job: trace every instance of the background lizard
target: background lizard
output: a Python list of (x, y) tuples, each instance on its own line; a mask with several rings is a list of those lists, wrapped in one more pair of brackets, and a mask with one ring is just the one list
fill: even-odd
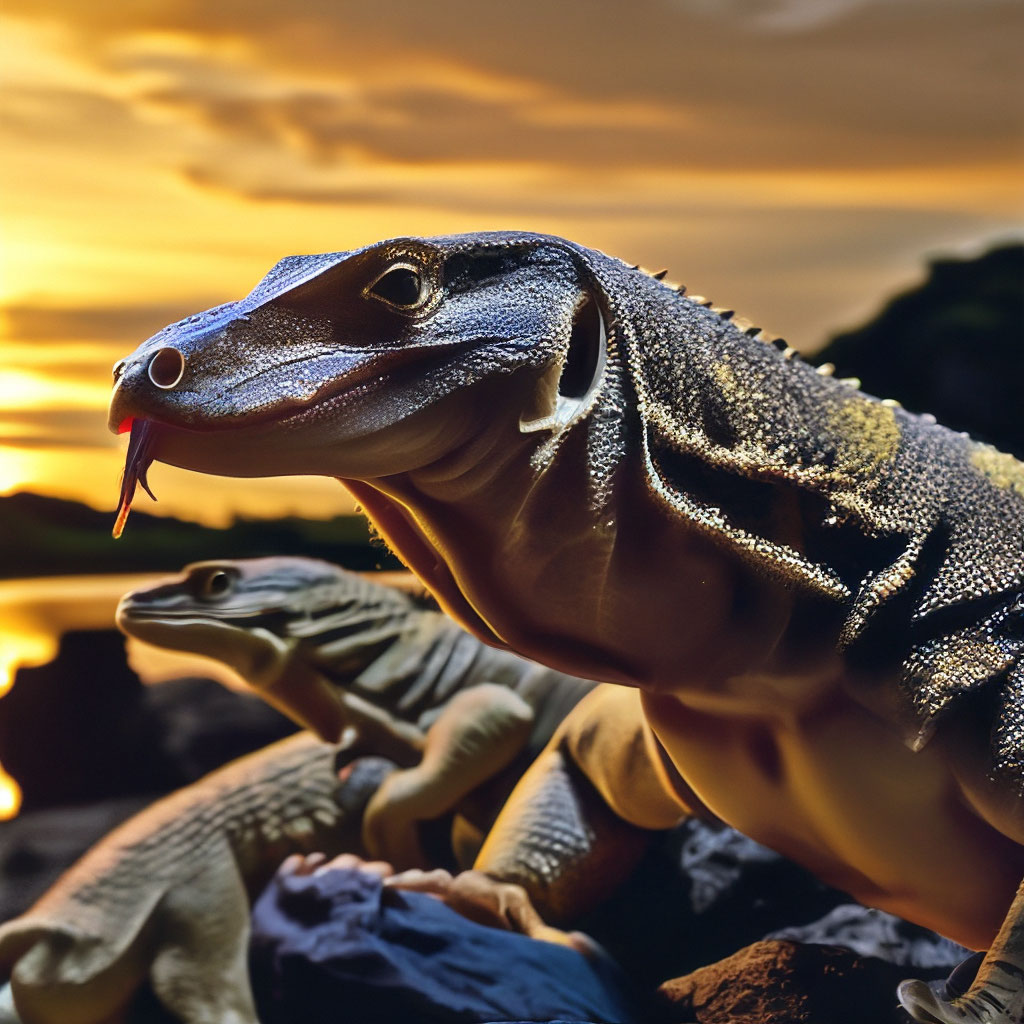
[(258, 1024), (248, 981), (249, 903), (284, 857), (295, 850), (360, 850), (362, 808), (394, 764), (379, 758), (360, 758), (341, 783), (337, 767), (342, 751), (304, 732), (234, 762), (141, 811), (94, 846), (26, 913), (0, 926), (0, 963), (11, 969), (10, 987), (1, 999), (13, 998), (17, 1016), (0, 999), (0, 1021), (22, 1020), (27, 1024), (106, 1024), (131, 1019), (132, 1002), (146, 980), (162, 1005), (184, 1024)]
[[(597, 684), (539, 666), (507, 651), (487, 647), (440, 612), (404, 592), (316, 559), (282, 557), (196, 563), (172, 580), (125, 595), (117, 611), (117, 624), (125, 633), (154, 644), (208, 656), (229, 665), (265, 699), (328, 742), (338, 742), (349, 729), (347, 747), (391, 758), (405, 769), (390, 776), (369, 803), (364, 816), (363, 842), (372, 855), (402, 868), (426, 864), (415, 823), (435, 819), (460, 804), (454, 838), (457, 862), (468, 866), (504, 798), (571, 708)], [(494, 785), (467, 804), (463, 799), (489, 779)]]
[[(249, 678), (255, 689), (301, 722), (316, 722), (335, 745), (303, 733), (248, 756), (153, 805), (100, 841), (24, 915), (0, 926), (0, 963), (12, 967), (11, 991), (24, 1024), (106, 1024), (127, 1012), (138, 989), (147, 978), (160, 1001), (184, 1024), (256, 1024), (245, 960), (249, 931), (249, 900), (285, 855), (300, 850), (331, 853), (396, 851), (402, 864), (425, 864), (415, 823), (458, 808), (454, 863), (469, 864), (487, 827), (526, 765), (550, 737), (568, 710), (596, 684), (564, 676), (486, 646), (405, 593), (311, 558), (271, 558), (196, 564), (172, 581), (126, 595), (117, 612), (123, 630), (148, 641), (217, 658)], [(631, 836), (638, 857), (644, 836)], [(353, 765), (339, 784), (338, 767)]]
[(246, 297), (167, 327), (116, 367), (111, 426), (132, 431), (118, 526), (152, 459), (230, 476), (317, 473), (342, 478), (388, 541), (451, 613), (481, 638), (571, 673), (641, 688), (645, 715), (688, 791), (721, 817), (860, 898), (991, 952), (968, 995), (941, 1007), (915, 982), (901, 987), (902, 1002), (921, 1020), (1012, 1022), (1024, 1017), (1024, 896), (1013, 897), (1024, 868), (1024, 663), (1024, 468), (1013, 459), (818, 372), (754, 336), (724, 312), (602, 254), (548, 235), (493, 233), (430, 240), (398, 239), (353, 252), (285, 259)]

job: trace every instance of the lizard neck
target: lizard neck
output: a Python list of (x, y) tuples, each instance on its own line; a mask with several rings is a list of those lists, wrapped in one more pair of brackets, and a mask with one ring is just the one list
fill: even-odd
[(436, 595), (442, 606), (479, 638), (574, 675), (654, 689), (674, 689), (691, 677), (705, 686), (710, 680), (751, 670), (769, 658), (789, 622), (794, 597), (784, 586), (756, 575), (706, 537), (682, 524), (648, 488), (638, 459), (622, 459), (608, 502), (596, 508), (587, 489), (585, 431), (574, 430), (540, 474), (530, 460), (539, 443), (530, 435), (518, 435), (511, 449), (508, 430), (498, 423), (444, 462), (419, 472), (347, 484), (385, 538)]

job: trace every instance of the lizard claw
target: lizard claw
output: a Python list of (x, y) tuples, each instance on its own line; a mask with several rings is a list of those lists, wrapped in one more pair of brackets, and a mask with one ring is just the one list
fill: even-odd
[(520, 932), (532, 938), (568, 946), (587, 955), (592, 955), (598, 947), (581, 932), (566, 932), (548, 925), (542, 919), (522, 886), (497, 880), (480, 871), (465, 871), (455, 875), (443, 869), (427, 871), (412, 869), (386, 879), (385, 885), (395, 888), (428, 893), (437, 897), (453, 909), (469, 919), (486, 926)]
[(1024, 986), (1005, 972), (994, 972), (983, 984), (975, 985), (965, 994), (948, 1001), (941, 998), (925, 983), (917, 980), (904, 981), (899, 985), (897, 993), (900, 1003), (915, 1021), (921, 1024), (1022, 1024), (1024, 1020)]
[(277, 871), (280, 876), (292, 875), (297, 876), (320, 875), (333, 870), (357, 870), (385, 879), (393, 874), (393, 868), (389, 863), (382, 861), (368, 861), (352, 853), (343, 853), (330, 860), (323, 852), (315, 852), (308, 854), (292, 854), (283, 861)]

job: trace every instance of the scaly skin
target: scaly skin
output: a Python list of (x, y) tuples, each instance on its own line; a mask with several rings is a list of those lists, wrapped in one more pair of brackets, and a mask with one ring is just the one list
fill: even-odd
[(376, 758), (359, 761), (342, 784), (338, 778), (339, 748), (300, 733), (236, 761), (140, 812), (93, 847), (26, 913), (0, 927), (0, 963), (10, 967), (14, 1004), (23, 1024), (103, 1024), (124, 1019), (140, 986), (148, 980), (161, 1003), (183, 1024), (258, 1024), (248, 979), (249, 902), (286, 854), (299, 850), (358, 851), (363, 806), (392, 765)]
[(1024, 970), (1023, 905), (1014, 894), (1024, 870), (1024, 468), (1015, 460), (819, 373), (657, 279), (574, 243), (541, 235), (495, 233), (429, 240), (399, 239), (355, 251), (284, 260), (246, 298), (170, 326), (117, 367), (110, 425), (134, 424), (125, 499), (152, 459), (229, 476), (317, 473), (342, 478), (384, 536), (450, 612), (483, 639), (573, 674), (641, 688), (645, 717), (679, 774), (708, 809), (861, 899), (992, 952), (973, 989), (952, 1008), (929, 1008), (910, 985), (903, 1000), (920, 1019), (1020, 1021), (1024, 996), (1014, 974)]
[[(280, 557), (196, 563), (171, 580), (127, 594), (118, 606), (117, 623), (125, 633), (155, 644), (211, 657), (232, 667), (264, 698), (329, 742), (337, 742), (347, 730), (348, 747), (387, 757), (406, 769), (391, 776), (372, 798), (364, 816), (363, 840), (369, 853), (403, 869), (427, 863), (418, 841), (418, 822), (435, 819), (457, 807), (466, 815), (465, 798), (484, 783), (492, 783), (474, 824), (477, 834), (492, 822), (495, 807), (549, 739), (567, 713), (596, 684), (546, 669), (508, 652), (488, 648), (442, 614), (417, 604), (408, 594), (317, 559)], [(476, 851), (466, 841), (457, 859), (468, 867)]]

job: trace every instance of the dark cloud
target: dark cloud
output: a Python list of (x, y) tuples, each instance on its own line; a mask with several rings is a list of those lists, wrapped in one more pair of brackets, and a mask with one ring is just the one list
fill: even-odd
[(0, 128), (34, 144), (74, 140), (96, 146), (100, 135), (109, 143), (117, 139), (137, 141), (137, 132), (143, 127), (131, 106), (120, 100), (90, 92), (65, 88), (35, 88), (7, 86), (3, 93), (3, 104), (0, 108)]
[[(670, 0), (679, 8), (696, 14), (718, 18), (748, 30), (787, 33), (809, 32), (846, 19), (864, 10), (884, 5), (899, 9), (949, 7), (963, 6), (963, 0)], [(972, 0), (976, 6), (1005, 4), (1006, 0)]]
[[(781, 0), (755, 6), (747, 0), (639, 0), (629, 5), (595, 5), (587, 0), (525, 0), (515, 5), (397, 0), (386, 6), (307, 0), (285, 6), (270, 0), (203, 5), (183, 1), (152, 4), (131, 0), (113, 5), (66, 5), (66, 18), (115, 71), (151, 71), (164, 81), (144, 99), (188, 116), (229, 142), (256, 142), (295, 153), (308, 163), (343, 163), (348, 150), (400, 162), (461, 161), (541, 162), (586, 169), (612, 166), (773, 167), (867, 167), (975, 163), (1020, 156), (1024, 63), (1018, 58), (1024, 5), (1006, 0)], [(184, 32), (195, 46), (161, 51), (158, 44), (127, 38), (139, 30)], [(619, 102), (656, 111), (661, 119), (596, 118), (594, 110)], [(537, 114), (573, 103), (587, 106), (587, 116), (546, 121)], [(522, 91), (478, 88), (488, 80), (522, 85)], [(216, 43), (229, 38), (244, 43), (243, 52)], [(300, 76), (323, 83), (313, 88), (293, 84)], [(10, 0), (12, 7), (31, 13), (27, 0)]]
[[(724, 35), (720, 24), (700, 26), (702, 39), (691, 36), (692, 17), (662, 9), (663, 28), (656, 34), (634, 26), (614, 39), (620, 50), (610, 54), (605, 33), (590, 25), (587, 51), (594, 68), (578, 68), (580, 42), (567, 54), (553, 38), (545, 40), (551, 63), (537, 67), (537, 41), (464, 67), (526, 77), (537, 91), (518, 96), (476, 89), (473, 81), (432, 80), (430, 68), (393, 82), (359, 79), (359, 66), (351, 69), (358, 84), (344, 88), (252, 90), (245, 81), (203, 66), (205, 58), (158, 63), (172, 84), (147, 96), (148, 100), (187, 115), (228, 141), (259, 142), (296, 153), (311, 164), (345, 163), (347, 153), (410, 164), (458, 161), (553, 164), (586, 170), (611, 167), (782, 168), (877, 167), (974, 163), (1020, 156), (1021, 109), (1006, 98), (1013, 80), (1023, 85), (1016, 45), (992, 23), (995, 12), (968, 19), (963, 11), (945, 7), (926, 25), (917, 17), (872, 25), (865, 10), (839, 33), (765, 41), (746, 34)], [(636, 117), (615, 116), (615, 102), (634, 108)], [(466, 58), (449, 48), (434, 54), (440, 60)], [(563, 107), (564, 117), (547, 116)]]

